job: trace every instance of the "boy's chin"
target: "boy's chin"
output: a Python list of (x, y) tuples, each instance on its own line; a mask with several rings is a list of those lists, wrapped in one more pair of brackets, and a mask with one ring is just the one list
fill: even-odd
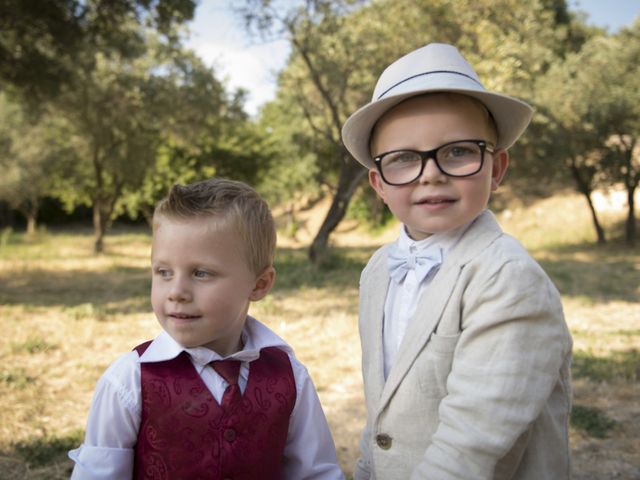
[(410, 228), (405, 225), (405, 231), (409, 237), (413, 240), (417, 241), (424, 240), (434, 234), (431, 232), (422, 231)]

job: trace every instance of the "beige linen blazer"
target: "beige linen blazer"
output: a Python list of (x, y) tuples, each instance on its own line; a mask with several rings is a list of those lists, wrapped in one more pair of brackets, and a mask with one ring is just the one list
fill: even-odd
[(386, 245), (373, 255), (361, 276), (359, 324), (363, 355), (362, 364), (367, 412), (367, 423), (361, 438), (361, 456), (356, 465), (355, 478), (386, 480), (424, 479), (482, 479), (557, 480), (570, 478), (570, 459), (568, 443), (568, 422), (570, 410), (570, 367), (572, 340), (563, 315), (559, 293), (541, 268), (515, 239), (503, 233), (492, 214), (486, 210), (472, 223), (454, 250), (447, 254), (441, 267), (426, 290), (408, 327), (395, 362), (385, 383), (383, 372), (383, 312), (389, 281)]

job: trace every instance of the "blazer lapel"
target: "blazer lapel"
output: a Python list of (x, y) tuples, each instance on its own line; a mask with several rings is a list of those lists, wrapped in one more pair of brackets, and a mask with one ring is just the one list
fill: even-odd
[(439, 271), (421, 299), (414, 316), (408, 326), (400, 346), (396, 360), (390, 371), (381, 396), (380, 403), (381, 410), (390, 399), (418, 355), (428, 341), (431, 334), (436, 328), (445, 305), (459, 277), (460, 269), (457, 264), (449, 264), (447, 269), (444, 265)]
[[(379, 406), (381, 411), (390, 399), (416, 358), (428, 341), (438, 324), (448, 300), (454, 289), (464, 265), (474, 258), (499, 236), (502, 232), (491, 212), (485, 211), (477, 218), (463, 235), (459, 243), (445, 258), (441, 268), (434, 277), (420, 300), (415, 313), (409, 324), (400, 346), (399, 353), (382, 390)], [(382, 332), (382, 320), (380, 320), (379, 331)]]

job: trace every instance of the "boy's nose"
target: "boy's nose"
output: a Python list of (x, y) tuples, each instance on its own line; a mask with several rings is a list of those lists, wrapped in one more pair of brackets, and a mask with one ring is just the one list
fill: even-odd
[(172, 283), (171, 287), (169, 291), (168, 299), (171, 301), (182, 303), (190, 301), (191, 297), (190, 290), (184, 281), (177, 278)]
[(419, 178), (419, 183), (441, 183), (446, 181), (447, 176), (441, 172), (436, 163), (434, 158), (429, 158), (426, 162), (425, 166), (421, 175)]

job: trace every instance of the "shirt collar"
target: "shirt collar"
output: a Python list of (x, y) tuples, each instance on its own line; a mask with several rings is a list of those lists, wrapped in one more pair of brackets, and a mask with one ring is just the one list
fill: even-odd
[(251, 316), (247, 316), (244, 328), (242, 333), (243, 349), (227, 357), (222, 357), (216, 352), (204, 347), (186, 348), (179, 344), (165, 331), (161, 332), (152, 342), (139, 359), (140, 363), (160, 362), (173, 359), (183, 351), (189, 354), (194, 365), (199, 373), (212, 361), (226, 359), (234, 359), (244, 362), (250, 362), (259, 358), (261, 348), (272, 347), (277, 347), (289, 353), (293, 354), (291, 347), (272, 331)]

